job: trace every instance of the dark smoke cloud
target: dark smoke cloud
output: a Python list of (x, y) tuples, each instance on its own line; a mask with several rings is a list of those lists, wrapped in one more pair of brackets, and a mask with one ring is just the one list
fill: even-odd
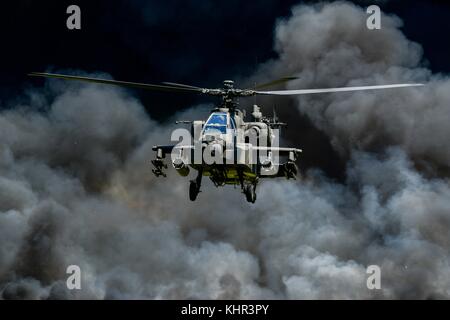
[[(216, 189), (206, 181), (197, 203), (187, 201), (187, 182), (171, 171), (166, 180), (158, 180), (150, 174), (151, 145), (166, 142), (174, 126), (170, 123), (158, 124), (150, 119), (139, 102), (120, 89), (53, 82), (46, 87), (46, 96), (33, 91), (31, 103), (0, 113), (0, 291), (3, 298), (47, 299), (96, 298), (289, 298), (293, 299), (380, 298), (448, 298), (450, 294), (450, 191), (447, 172), (449, 152), (445, 139), (448, 135), (449, 99), (448, 80), (421, 67), (421, 48), (406, 39), (399, 30), (402, 21), (395, 17), (383, 16), (383, 30), (371, 33), (365, 29), (365, 14), (362, 9), (344, 2), (295, 7), (291, 17), (277, 23), (275, 45), (280, 58), (265, 63), (251, 81), (296, 73), (301, 79), (290, 84), (291, 88), (386, 83), (401, 81), (428, 81), (425, 88), (366, 93), (312, 96), (286, 102), (298, 106), (298, 112), (309, 117), (314, 125), (325, 132), (346, 163), (345, 183), (331, 181), (318, 169), (309, 170), (298, 182), (272, 181), (259, 185), (257, 204), (251, 206), (232, 188)], [(68, 291), (65, 286), (66, 266), (78, 264), (82, 271), (82, 291)], [(382, 271), (382, 291), (369, 291), (366, 286), (366, 266), (378, 264)], [(205, 118), (209, 106), (198, 106), (173, 117), (179, 119)]]
[(348, 4), (339, 3), (325, 6), (304, 6), (295, 8), (290, 19), (280, 21), (277, 26), (275, 46), (279, 54), (280, 58), (265, 65), (260, 71), (267, 76), (290, 74), (297, 74), (300, 78), (289, 85), (293, 88), (322, 87), (407, 82), (429, 82), (426, 88), (351, 94), (336, 94), (306, 97), (298, 100), (300, 111), (308, 116), (316, 126), (326, 132), (337, 150), (348, 151), (354, 148), (379, 151), (390, 145), (401, 145), (410, 155), (419, 159), (425, 159), (438, 166), (448, 167), (450, 148), (443, 148), (450, 129), (446, 124), (450, 120), (449, 105), (448, 80), (443, 76), (431, 76), (429, 71), (420, 67), (422, 50), (420, 46), (407, 40), (399, 30), (401, 22), (397, 17), (383, 16), (382, 31), (371, 31), (364, 28), (366, 16), (359, 7)]

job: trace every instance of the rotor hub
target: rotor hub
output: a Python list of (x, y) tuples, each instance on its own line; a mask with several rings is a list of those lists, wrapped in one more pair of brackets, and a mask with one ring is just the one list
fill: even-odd
[(230, 80), (227, 80), (223, 81), (224, 88), (229, 89), (235, 88), (234, 87), (234, 81)]

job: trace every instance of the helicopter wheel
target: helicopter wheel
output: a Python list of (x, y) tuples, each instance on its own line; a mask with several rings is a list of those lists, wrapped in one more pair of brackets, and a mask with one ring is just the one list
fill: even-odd
[(198, 195), (199, 191), (199, 187), (196, 181), (195, 180), (191, 180), (193, 181), (190, 181), (189, 192), (189, 197), (191, 201), (195, 201)]
[(256, 186), (252, 184), (249, 184), (244, 187), (244, 193), (248, 202), (255, 203), (256, 199)]

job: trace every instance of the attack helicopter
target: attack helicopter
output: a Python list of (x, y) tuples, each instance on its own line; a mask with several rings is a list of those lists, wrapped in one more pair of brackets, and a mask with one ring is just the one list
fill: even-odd
[(224, 80), (222, 88), (211, 89), (171, 82), (164, 82), (160, 84), (150, 84), (61, 74), (33, 72), (29, 76), (73, 80), (138, 88), (161, 91), (191, 93), (220, 97), (222, 102), (213, 108), (207, 120), (177, 121), (178, 124), (190, 124), (190, 130), (186, 130), (179, 135), (179, 143), (167, 145), (154, 145), (155, 157), (151, 162), (154, 167), (151, 171), (158, 177), (166, 177), (164, 170), (168, 168), (164, 160), (167, 154), (171, 155), (172, 165), (179, 175), (185, 177), (189, 175), (191, 169), (198, 171), (195, 179), (190, 180), (189, 197), (191, 201), (195, 201), (201, 190), (201, 185), (203, 176), (209, 177), (216, 187), (228, 185), (240, 186), (248, 202), (254, 203), (256, 199), (256, 188), (260, 180), (266, 178), (276, 178), (295, 179), (298, 173), (298, 168), (296, 162), (302, 150), (298, 148), (286, 147), (279, 147), (279, 130), (287, 124), (278, 121), (275, 110), (272, 117), (267, 117), (262, 114), (260, 106), (253, 104), (252, 120), (246, 121), (246, 112), (241, 110), (236, 99), (259, 95), (278, 96), (290, 96), (297, 95), (374, 90), (422, 86), (423, 84), (415, 83), (312, 89), (262, 91), (261, 89), (296, 79), (295, 77), (286, 77), (269, 82), (246, 89), (235, 88), (233, 80)]

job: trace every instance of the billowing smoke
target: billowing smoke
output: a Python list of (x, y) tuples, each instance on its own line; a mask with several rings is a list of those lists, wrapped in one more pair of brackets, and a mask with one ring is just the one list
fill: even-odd
[[(309, 169), (297, 182), (269, 181), (259, 185), (257, 204), (248, 204), (238, 190), (230, 188), (216, 189), (206, 181), (197, 203), (187, 200), (188, 182), (170, 171), (167, 179), (157, 179), (150, 173), (151, 145), (167, 142), (174, 122), (159, 124), (152, 121), (138, 101), (122, 89), (51, 81), (44, 91), (28, 93), (28, 102), (0, 113), (0, 292), (2, 298), (100, 298), (229, 298), (233, 299), (252, 298), (330, 299), (347, 298), (450, 298), (450, 189), (448, 178), (450, 151), (446, 141), (450, 133), (450, 82), (443, 76), (432, 75), (422, 64), (421, 48), (404, 37), (400, 30), (401, 22), (397, 17), (383, 15), (382, 30), (370, 31), (365, 28), (366, 15), (363, 9), (344, 2), (337, 3), (294, 7), (292, 16), (277, 23), (275, 46), (280, 58), (265, 63), (249, 82), (296, 74), (300, 78), (289, 84), (290, 88), (324, 87), (401, 82), (427, 82), (427, 87), (377, 92), (309, 96), (285, 102), (292, 116), (308, 117), (316, 127), (328, 136), (332, 145), (346, 164), (345, 181), (341, 183), (328, 178), (319, 168)], [(73, 264), (80, 266), (82, 273), (82, 290), (66, 289), (66, 267)], [(378, 264), (382, 273), (382, 290), (368, 290), (366, 267)], [(181, 119), (206, 117), (208, 106), (199, 106), (173, 117)], [(291, 130), (290, 143), (295, 145), (296, 139)]]

